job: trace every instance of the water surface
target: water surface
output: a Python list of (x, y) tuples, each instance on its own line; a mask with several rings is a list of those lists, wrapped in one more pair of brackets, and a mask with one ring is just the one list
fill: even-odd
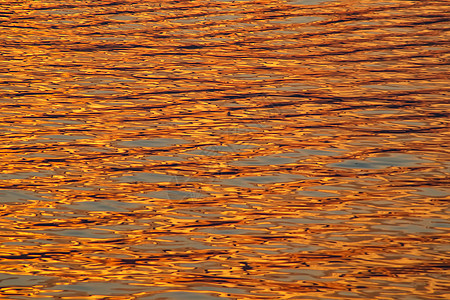
[(3, 299), (421, 299), (449, 299), (449, 158), (448, 5), (447, 1), (322, 1), (285, 0), (113, 1), (29, 1), (3, 1), (0, 5), (1, 74), (0, 81), (0, 294)]

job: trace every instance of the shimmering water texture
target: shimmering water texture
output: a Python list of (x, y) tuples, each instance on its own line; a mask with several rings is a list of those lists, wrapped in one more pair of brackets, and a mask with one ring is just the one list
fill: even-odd
[(223, 0), (173, 1), (116, 0), (8, 1), (0, 2), (0, 71), (0, 294), (2, 299), (308, 299), (450, 299), (449, 252), (449, 50), (450, 7), (448, 1), (367, 0), (227, 1)]

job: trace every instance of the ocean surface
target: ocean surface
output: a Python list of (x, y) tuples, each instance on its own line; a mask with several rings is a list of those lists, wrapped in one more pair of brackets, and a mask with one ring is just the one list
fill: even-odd
[(0, 1), (0, 299), (214, 300), (219, 299), (381, 299), (385, 300), (450, 299), (450, 181), (450, 68), (450, 6), (449, 1), (367, 0), (356, 1), (278, 0), (227, 1), (223, 0), (120, 0), (12, 1)]

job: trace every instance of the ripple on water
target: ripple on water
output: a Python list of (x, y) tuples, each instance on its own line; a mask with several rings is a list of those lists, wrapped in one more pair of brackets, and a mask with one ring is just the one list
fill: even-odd
[(0, 273), (0, 288), (10, 288), (31, 287), (37, 285), (48, 284), (52, 281), (56, 279), (55, 277), (44, 276), (34, 275), (22, 275), (6, 273)]
[(187, 191), (169, 190), (162, 190), (164, 191), (159, 191), (151, 192), (143, 194), (140, 194), (140, 196), (154, 198), (172, 200), (177, 200), (188, 199), (192, 198), (197, 199), (206, 197), (209, 195), (202, 193), (193, 191), (191, 192)]
[(165, 174), (153, 173), (144, 172), (142, 173), (137, 173), (133, 175), (119, 177), (117, 181), (122, 182), (130, 183), (135, 182), (158, 183), (186, 182), (196, 181), (196, 179), (191, 177), (186, 176), (170, 175)]
[(74, 202), (69, 205), (62, 205), (61, 208), (65, 208), (69, 210), (76, 210), (93, 212), (102, 212), (100, 211), (109, 212), (107, 211), (116, 212), (123, 212), (132, 211), (137, 208), (141, 206), (139, 204), (120, 201), (108, 200), (97, 200), (93, 201), (84, 201)]
[(248, 188), (263, 188), (263, 184), (268, 184), (288, 182), (292, 182), (302, 180), (307, 180), (312, 178), (310, 178), (302, 175), (288, 174), (279, 173), (277, 174), (261, 176), (245, 176), (228, 179), (219, 180), (215, 180), (215, 182), (218, 182), (224, 185)]
[(183, 139), (167, 138), (154, 138), (156, 139), (143, 140), (145, 139), (127, 141), (119, 142), (119, 146), (136, 147), (167, 147), (175, 145), (179, 145), (188, 143), (189, 142)]
[(49, 199), (45, 197), (50, 195), (48, 194), (38, 193), (30, 191), (26, 191), (18, 189), (4, 189), (0, 190), (0, 203), (8, 204), (21, 203), (25, 203), (29, 201), (48, 201)]
[(419, 166), (425, 163), (429, 163), (429, 160), (419, 158), (415, 155), (394, 153), (395, 154), (385, 154), (375, 157), (371, 157), (364, 159), (359, 160), (353, 159), (344, 160), (343, 162), (329, 164), (334, 167), (346, 168), (359, 169), (382, 169), (392, 167), (412, 167)]
[(450, 226), (448, 202), (448, 104), (447, 51), (448, 1), (305, 0), (87, 1), (3, 1), (0, 26), (0, 50), (3, 56), (0, 83), (0, 298), (15, 299), (347, 299), (448, 299), (448, 233)]

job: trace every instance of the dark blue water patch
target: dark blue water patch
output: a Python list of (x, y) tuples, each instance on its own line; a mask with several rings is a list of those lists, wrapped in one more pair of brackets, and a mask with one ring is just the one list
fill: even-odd
[(413, 167), (418, 166), (423, 163), (430, 162), (427, 160), (421, 159), (413, 155), (407, 154), (402, 154), (397, 153), (393, 154), (384, 154), (383, 156), (373, 157), (365, 159), (360, 160), (354, 159), (350, 159), (342, 161), (343, 162), (329, 164), (329, 166), (334, 167), (346, 168), (359, 169), (382, 169), (392, 167)]
[(26, 287), (30, 287), (32, 286), (45, 284), (45, 283), (50, 281), (55, 280), (55, 277), (40, 276), (34, 275), (22, 275), (14, 274), (0, 273), (0, 288)]
[(259, 156), (247, 159), (244, 159), (236, 161), (231, 162), (230, 165), (241, 166), (259, 166), (280, 165), (297, 162), (297, 158), (292, 158), (284, 157), (281, 155), (268, 155), (266, 156)]
[[(421, 221), (424, 222), (428, 227), (439, 228), (444, 228), (449, 229), (450, 227), (450, 220), (442, 218), (428, 218), (428, 219)], [(446, 245), (449, 249), (450, 251), (450, 245)]]
[(0, 190), (0, 203), (6, 203), (10, 204), (15, 203), (26, 203), (26, 202), (31, 200), (38, 201), (48, 201), (50, 200), (42, 197), (48, 196), (48, 194), (39, 194), (35, 192), (27, 191), (16, 189), (2, 189), (4, 190)]
[(289, 282), (308, 281), (318, 281), (327, 282), (334, 281), (334, 278), (326, 278), (326, 272), (322, 270), (315, 270), (310, 267), (307, 268), (291, 269), (287, 270), (284, 268), (275, 269), (274, 271), (280, 274), (284, 274), (280, 276), (280, 280)]
[(102, 239), (104, 239), (117, 238), (122, 236), (120, 234), (116, 234), (110, 231), (103, 230), (92, 228), (81, 228), (79, 229), (75, 229), (53, 230), (49, 230), (45, 232), (47, 233), (62, 236), (77, 238)]
[(225, 154), (213, 151), (203, 150), (205, 149), (199, 149), (201, 150), (197, 150), (187, 151), (182, 154), (196, 156), (222, 156)]
[(201, 149), (204, 150), (206, 154), (212, 152), (221, 153), (239, 152), (254, 148), (257, 146), (252, 144), (247, 143), (245, 144), (237, 144), (219, 145), (207, 146)]
[(429, 187), (431, 188), (420, 188), (416, 191), (412, 192), (415, 194), (424, 196), (435, 197), (445, 197), (450, 196), (450, 189), (440, 188), (433, 188)]
[[(308, 23), (317, 21), (325, 19), (323, 17), (309, 16), (292, 16), (294, 17), (289, 17), (280, 19), (276, 19), (272, 21), (272, 23), (276, 23), (293, 24)], [(304, 1), (307, 2), (309, 1)]]
[(162, 190), (164, 191), (159, 191), (151, 192), (139, 195), (141, 196), (160, 199), (176, 200), (180, 200), (194, 198), (203, 198), (208, 196), (209, 195), (203, 193), (192, 191), (193, 192), (188, 191), (172, 190)]
[(154, 295), (140, 298), (140, 299), (145, 300), (157, 300), (161, 299), (180, 300), (211, 300), (222, 299), (224, 298), (218, 295), (217, 296), (206, 293), (194, 292), (183, 292), (185, 291), (176, 292), (170, 291), (172, 292), (167, 292), (161, 293)]
[(13, 246), (14, 245), (19, 247), (34, 246), (38, 246), (40, 247), (51, 244), (54, 245), (58, 244), (58, 242), (50, 239), (45, 240), (41, 239), (28, 239), (28, 240), (17, 242), (4, 242), (1, 244), (5, 245), (9, 245)]
[(302, 175), (288, 174), (279, 173), (277, 174), (261, 176), (246, 176), (220, 180), (220, 183), (224, 185), (234, 186), (241, 187), (250, 188), (254, 188), (261, 184), (269, 184), (287, 182), (293, 182), (301, 180), (308, 180), (313, 179)]
[(123, 176), (117, 179), (118, 181), (123, 182), (131, 183), (132, 182), (137, 182), (158, 183), (170, 183), (189, 182), (198, 181), (193, 178), (188, 176), (170, 175), (155, 173), (150, 173), (144, 172), (142, 173), (138, 173), (133, 175)]
[(4, 174), (0, 174), (0, 180), (4, 180), (21, 179), (26, 179), (34, 177), (44, 177), (48, 176), (52, 174), (53, 173), (48, 171), (45, 171), (41, 172), (20, 172)]
[(167, 249), (185, 251), (187, 248), (191, 250), (193, 249), (200, 250), (217, 250), (217, 247), (193, 239), (202, 239), (204, 236), (196, 235), (190, 235), (189, 237), (183, 236), (162, 236), (158, 237), (158, 243), (144, 243), (130, 246), (130, 250), (145, 253), (150, 253), (161, 252)]
[(128, 141), (123, 141), (118, 143), (119, 146), (134, 147), (167, 147), (189, 143), (189, 142), (183, 139), (169, 138), (157, 138), (153, 139), (140, 139)]
[(75, 202), (69, 205), (61, 206), (71, 210), (81, 210), (90, 212), (91, 211), (97, 211), (95, 212), (101, 211), (124, 212), (131, 211), (141, 206), (141, 205), (134, 203), (124, 202), (112, 200), (98, 200), (94, 201), (87, 201)]
[[(109, 281), (100, 282), (102, 281), (79, 282), (67, 285), (57, 285), (51, 289), (60, 290), (64, 292), (77, 292), (82, 294), (86, 296), (91, 295), (113, 296), (116, 295), (129, 295), (129, 294), (147, 290), (151, 288), (145, 286), (131, 285), (135, 281), (125, 280), (120, 281)], [(152, 288), (151, 290), (158, 290)], [(53, 294), (51, 293), (45, 293), (48, 294)]]
[(385, 234), (389, 232), (393, 235), (415, 234), (420, 233), (424, 234), (437, 233), (442, 233), (447, 230), (441, 230), (424, 225), (409, 223), (400, 223), (395, 224), (386, 224), (374, 225), (370, 228), (377, 230), (381, 234)]
[(390, 115), (395, 114), (404, 113), (404, 111), (398, 110), (379, 110), (376, 109), (372, 110), (368, 110), (360, 111), (356, 112), (359, 114), (368, 115)]
[(295, 151), (296, 152), (284, 153), (283, 152), (283, 156), (290, 157), (294, 157), (299, 159), (303, 159), (312, 156), (333, 156), (340, 155), (346, 150), (340, 149), (334, 149), (330, 148), (324, 149), (313, 149), (297, 148), (295, 149), (291, 149)]
[(297, 191), (297, 194), (309, 197), (336, 197), (340, 195), (336, 193), (334, 193), (319, 191), (303, 190), (305, 191)]
[(94, 136), (78, 135), (43, 135), (37, 140), (32, 140), (32, 142), (63, 142), (80, 140), (87, 139), (92, 139), (93, 137)]
[[(200, 227), (194, 231), (198, 232), (202, 232), (214, 235), (231, 236), (229, 235), (237, 236), (239, 235), (247, 237), (253, 234), (255, 234), (255, 231), (251, 231), (247, 229), (242, 229), (230, 227), (206, 227), (204, 228)], [(260, 233), (262, 236), (265, 232), (261, 231)]]
[[(136, 230), (142, 230), (142, 226), (141, 225), (137, 225), (127, 224), (122, 223), (120, 224), (109, 225), (101, 226), (96, 226), (96, 229), (113, 231), (117, 233), (124, 232), (130, 232)], [(117, 257), (124, 257), (122, 258), (130, 257), (120, 253), (114, 253), (104, 252), (106, 253), (99, 254), (97, 255), (104, 256), (108, 257), (112, 256)]]
[(422, 86), (412, 85), (408, 84), (408, 85), (391, 83), (388, 84), (384, 83), (382, 84), (362, 85), (361, 87), (372, 89), (387, 90), (395, 90), (404, 91), (413, 90), (419, 88), (424, 88), (427, 86)]
[(310, 218), (285, 218), (281, 219), (271, 218), (266, 219), (265, 221), (274, 224), (305, 224), (331, 224), (342, 223), (345, 221), (338, 219), (329, 218), (325, 218), (322, 216), (319, 218), (312, 217)]
[[(78, 124), (82, 124), (83, 122), (84, 121), (77, 120), (61, 119), (63, 118), (59, 119), (55, 118), (56, 119), (50, 118), (46, 118), (46, 121), (50, 123), (54, 123), (62, 125), (70, 124), (68, 125)], [(52, 124), (50, 125), (56, 127), (55, 124)]]
[(289, 5), (290, 4), (301, 5), (318, 5), (322, 3), (335, 1), (333, 0), (288, 0)]
[(242, 294), (246, 293), (246, 291), (242, 289), (236, 288), (225, 287), (207, 286), (200, 286), (196, 287), (193, 287), (192, 290), (203, 291), (210, 291), (223, 293), (227, 293)]
[(168, 156), (155, 155), (151, 155), (149, 156), (145, 156), (144, 159), (146, 160), (163, 161), (183, 161), (186, 160), (180, 157)]

